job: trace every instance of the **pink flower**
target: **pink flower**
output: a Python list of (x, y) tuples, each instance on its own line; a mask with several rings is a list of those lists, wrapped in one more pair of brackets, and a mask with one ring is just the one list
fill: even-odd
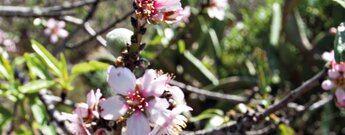
[(224, 20), (225, 12), (226, 7), (227, 9), (228, 4), (227, 0), (210, 0), (210, 3), (208, 7), (207, 8), (207, 12), (209, 16), (209, 17), (213, 18), (217, 18), (219, 20)]
[(91, 134), (88, 130), (86, 124), (84, 124), (81, 116), (75, 113), (71, 114), (66, 113), (62, 113), (62, 117), (69, 122), (67, 126), (67, 128), (73, 133), (71, 134), (80, 135), (91, 135)]
[(98, 110), (98, 104), (102, 95), (99, 89), (97, 89), (96, 94), (92, 89), (87, 95), (87, 103), (81, 103), (77, 104), (77, 107), (74, 112), (76, 113), (83, 118), (85, 118), (87, 120), (91, 120), (94, 116), (99, 117)]
[(189, 23), (189, 18), (191, 14), (191, 8), (189, 6), (185, 6), (183, 10), (181, 12), (182, 16), (183, 16), (181, 20), (185, 23)]
[(336, 89), (335, 95), (337, 100), (337, 105), (340, 107), (345, 107), (345, 94), (344, 89), (340, 88)]
[(52, 43), (56, 43), (57, 42), (59, 37), (62, 38), (64, 38), (68, 36), (68, 31), (67, 31), (64, 29), (65, 25), (66, 25), (64, 21), (58, 21), (54, 19), (49, 19), (46, 26), (47, 27), (44, 31), (46, 35), (50, 36), (50, 40)]
[(165, 114), (164, 116), (165, 122), (162, 123), (158, 123), (158, 124), (153, 130), (150, 134), (151, 135), (162, 134), (167, 135), (171, 135), (180, 134), (178, 133), (182, 131), (182, 128), (185, 128), (187, 119), (185, 116), (181, 115), (179, 115), (183, 112), (187, 112), (192, 110), (193, 109), (188, 106), (184, 105), (181, 105), (177, 106), (173, 109), (171, 111), (169, 110), (164, 113)]
[(109, 98), (104, 101), (100, 102), (100, 106), (102, 109), (101, 115), (104, 119), (109, 120), (116, 120), (120, 121), (126, 119), (126, 122), (129, 135), (138, 135), (149, 134), (151, 130), (150, 127), (150, 122), (156, 123), (158, 120), (151, 116), (161, 117), (159, 116), (170, 106), (166, 99), (161, 98), (158, 96), (162, 95), (169, 79), (168, 75), (157, 75), (154, 70), (147, 70), (143, 76), (143, 77), (136, 79), (133, 73), (129, 69), (121, 67), (116, 68), (112, 66), (108, 68), (107, 77), (108, 82), (113, 91), (116, 95)]
[(135, 0), (136, 6), (137, 6), (136, 13), (137, 17), (141, 24), (142, 25), (146, 23), (146, 22), (157, 23), (164, 22), (168, 23), (172, 23), (178, 21), (182, 18), (182, 14), (179, 13), (182, 9), (181, 5), (180, 0)]

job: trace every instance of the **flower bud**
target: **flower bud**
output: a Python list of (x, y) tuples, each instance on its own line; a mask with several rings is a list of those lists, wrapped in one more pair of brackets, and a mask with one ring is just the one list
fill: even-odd
[(133, 33), (131, 30), (124, 28), (117, 28), (113, 30), (106, 35), (107, 45), (107, 47), (112, 54), (116, 56), (117, 56), (126, 48), (127, 44), (129, 44), (131, 40), (131, 35), (132, 37)]
[(325, 90), (329, 90), (333, 88), (334, 86), (333, 82), (330, 80), (324, 80), (321, 85), (321, 87)]

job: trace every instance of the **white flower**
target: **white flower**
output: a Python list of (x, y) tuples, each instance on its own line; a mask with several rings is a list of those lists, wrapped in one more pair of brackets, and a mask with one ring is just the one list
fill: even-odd
[(153, 130), (150, 134), (151, 135), (163, 134), (166, 135), (175, 135), (182, 131), (183, 130), (181, 129), (186, 127), (187, 118), (185, 116), (181, 115), (179, 115), (183, 112), (187, 112), (192, 110), (193, 109), (188, 106), (184, 105), (179, 105), (177, 106), (171, 110), (165, 111), (163, 116), (164, 122), (162, 123), (158, 123), (158, 124)]
[(58, 38), (64, 38), (68, 36), (68, 31), (67, 31), (64, 29), (65, 25), (66, 25), (64, 21), (58, 21), (54, 19), (49, 19), (47, 22), (46, 28), (47, 27), (44, 31), (45, 34), (49, 36), (50, 36), (50, 40), (52, 43), (56, 43), (58, 40)]
[(161, 117), (162, 113), (166, 111), (169, 106), (169, 104), (166, 99), (161, 98), (158, 96), (162, 95), (169, 79), (168, 75), (159, 75), (153, 70), (147, 70), (143, 76), (143, 77), (136, 79), (133, 73), (129, 69), (121, 67), (117, 68), (110, 66), (107, 73), (107, 80), (112, 90), (115, 95), (99, 103), (102, 110), (101, 115), (104, 119), (109, 120), (122, 120), (126, 119), (127, 131), (129, 135), (143, 135), (151, 133), (150, 122), (152, 122), (155, 124), (159, 122), (155, 117)]
[(77, 107), (74, 112), (83, 118), (87, 118), (85, 119), (89, 120), (93, 118), (93, 116), (99, 117), (98, 110), (98, 104), (100, 99), (102, 95), (99, 88), (98, 90), (97, 88), (96, 94), (92, 89), (87, 95), (87, 103), (81, 103), (77, 104)]
[(75, 113), (71, 114), (67, 113), (62, 113), (62, 117), (69, 122), (67, 126), (67, 128), (73, 133), (71, 134), (80, 135), (91, 135), (91, 134), (88, 130), (86, 126), (87, 125), (83, 123), (82, 117)]
[(207, 14), (208, 12), (209, 17), (213, 18), (217, 18), (219, 20), (224, 20), (225, 13), (226, 7), (227, 9), (228, 4), (227, 0), (210, 0), (210, 3), (207, 9)]

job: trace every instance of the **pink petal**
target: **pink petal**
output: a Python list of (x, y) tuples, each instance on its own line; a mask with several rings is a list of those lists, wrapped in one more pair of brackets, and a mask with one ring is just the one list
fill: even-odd
[(330, 80), (324, 80), (321, 85), (321, 87), (325, 90), (329, 90), (333, 88), (334, 87), (334, 83)]
[(169, 80), (170, 79), (167, 74), (164, 74), (159, 76), (151, 82), (150, 86), (148, 87), (146, 92), (147, 96), (161, 96), (163, 93), (167, 84), (167, 83)]
[(150, 101), (149, 103), (149, 107), (147, 108), (147, 112), (150, 119), (150, 120), (156, 124), (161, 125), (163, 125), (166, 121), (169, 115), (169, 113), (170, 111), (166, 109), (169, 107), (169, 104), (167, 100), (162, 98), (155, 98), (155, 99)]
[(151, 130), (150, 129), (150, 124), (147, 118), (140, 112), (136, 112), (130, 116), (127, 120), (127, 125), (128, 135), (147, 135), (149, 134)]
[(74, 111), (74, 113), (75, 113), (79, 116), (83, 118), (87, 117), (89, 112), (88, 111), (89, 107), (88, 104), (83, 103), (79, 103)]
[(338, 105), (341, 107), (345, 107), (345, 93), (343, 89), (342, 88), (338, 88), (338, 90), (337, 88), (335, 94), (336, 96)]
[(114, 96), (100, 102), (99, 104), (101, 108), (101, 115), (104, 119), (109, 120), (115, 120), (122, 116), (126, 113), (128, 109), (124, 102), (121, 98), (120, 96)]
[(143, 87), (143, 90), (147, 90), (151, 83), (154, 79), (154, 78), (158, 76), (155, 70), (151, 69), (147, 70), (146, 70), (144, 75), (140, 78), (142, 87)]
[(49, 28), (54, 28), (55, 27), (57, 22), (56, 21), (56, 20), (51, 18), (51, 20), (50, 18), (47, 22), (47, 25), (45, 25)]
[(337, 70), (333, 69), (329, 69), (328, 71), (328, 75), (331, 79), (335, 79), (339, 77), (340, 75), (340, 74)]
[(172, 111), (172, 114), (175, 115), (181, 114), (181, 113), (190, 111), (194, 110), (192, 108), (186, 105), (180, 105), (176, 106)]
[(68, 31), (67, 31), (64, 29), (59, 29), (57, 35), (60, 37), (64, 38), (68, 36)]
[(128, 95), (128, 92), (133, 91), (134, 91), (136, 84), (136, 79), (134, 75), (129, 69), (121, 67), (115, 68), (114, 66), (110, 66), (108, 69), (107, 74), (107, 79), (108, 83), (112, 89), (114, 94)]
[(66, 23), (63, 21), (58, 21), (57, 23), (57, 27), (61, 28), (65, 27)]
[(56, 43), (58, 40), (58, 36), (54, 34), (53, 33), (50, 37), (50, 41), (53, 43)]
[(170, 86), (169, 89), (169, 91), (172, 95), (174, 100), (181, 103), (182, 102), (184, 102), (184, 94), (180, 88), (175, 86)]
[(46, 35), (50, 35), (52, 30), (50, 28), (46, 28), (44, 31), (44, 32)]
[(93, 90), (91, 90), (87, 95), (87, 104), (91, 107), (93, 107), (96, 103), (98, 99), (97, 100), (95, 94)]

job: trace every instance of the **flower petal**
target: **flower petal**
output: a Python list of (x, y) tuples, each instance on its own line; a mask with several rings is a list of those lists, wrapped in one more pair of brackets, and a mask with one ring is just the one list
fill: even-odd
[(150, 124), (147, 118), (140, 112), (135, 112), (135, 113), (131, 115), (132, 116), (128, 118), (126, 122), (127, 122), (128, 131), (128, 135), (147, 135), (151, 132), (150, 129)]
[(325, 90), (329, 90), (333, 88), (334, 87), (334, 83), (330, 80), (324, 80), (321, 85), (321, 87)]
[(169, 107), (169, 104), (167, 100), (162, 98), (155, 98), (155, 99), (150, 101), (147, 110), (147, 114), (152, 122), (158, 125), (160, 125), (162, 126), (166, 121), (168, 117), (170, 112), (167, 108)]
[(83, 118), (87, 117), (89, 112), (88, 111), (89, 107), (88, 104), (83, 103), (79, 103), (74, 111), (74, 113), (75, 113), (79, 116)]
[(108, 69), (107, 74), (107, 79), (108, 83), (112, 89), (114, 94), (116, 94), (127, 95), (129, 91), (134, 91), (134, 89), (136, 85), (136, 79), (134, 75), (129, 69), (121, 67), (115, 68), (114, 66), (110, 66)]
[(68, 31), (64, 29), (59, 29), (57, 33), (58, 36), (64, 38), (68, 36)]
[(101, 110), (101, 115), (104, 119), (109, 120), (115, 120), (122, 116), (126, 113), (128, 109), (123, 100), (122, 101), (120, 96), (113, 96), (99, 103), (100, 106), (102, 111)]

